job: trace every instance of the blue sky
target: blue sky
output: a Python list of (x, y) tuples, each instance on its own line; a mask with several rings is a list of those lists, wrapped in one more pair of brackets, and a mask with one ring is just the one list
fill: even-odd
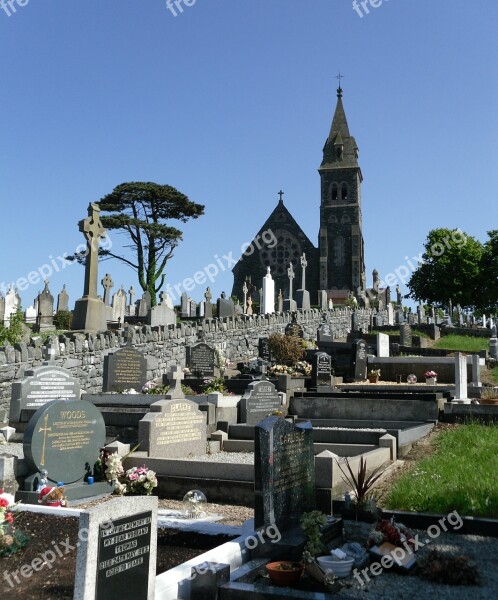
[[(279, 189), (285, 190), (285, 203), (312, 241), (317, 243), (320, 193), (318, 166), (335, 107), (338, 70), (345, 74), (342, 84), (349, 126), (358, 143), (364, 180), (362, 196), (367, 282), (371, 285), (371, 271), (378, 268), (381, 279), (421, 252), (429, 229), (440, 227), (459, 228), (485, 242), (487, 229), (497, 228), (497, 48), (498, 5), (491, 0), (385, 0), (360, 18), (349, 0), (197, 0), (174, 17), (163, 0), (86, 0), (30, 0), (22, 7), (13, 1), (16, 13), (0, 10), (2, 109), (0, 115), (0, 194), (2, 210), (0, 246), (0, 284), (18, 280), (60, 255), (72, 252), (83, 240), (76, 223), (86, 216), (86, 207), (125, 181), (154, 181), (175, 186), (193, 200), (206, 205), (205, 216), (183, 225), (184, 240), (167, 266), (167, 280), (172, 286), (230, 254), (237, 260), (243, 242), (250, 242), (277, 202)], [(55, 296), (66, 282), (71, 304), (83, 293), (83, 267), (73, 265), (50, 274), (50, 287)], [(132, 270), (113, 261), (100, 264), (100, 278), (110, 271), (116, 285), (139, 288)], [(230, 270), (221, 271), (211, 286), (215, 296), (233, 286)], [(20, 293), (26, 308), (43, 285), (35, 283)], [(206, 285), (200, 285), (190, 293), (200, 301)], [(120, 237), (113, 234), (114, 250), (120, 246)]]

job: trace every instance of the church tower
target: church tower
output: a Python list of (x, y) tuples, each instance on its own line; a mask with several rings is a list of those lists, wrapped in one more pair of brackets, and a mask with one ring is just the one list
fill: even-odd
[(363, 294), (366, 286), (364, 256), (364, 245), (362, 232), (361, 191), (362, 174), (358, 162), (358, 148), (354, 138), (350, 134), (342, 100), (342, 91), (340, 84), (337, 93), (337, 104), (331, 128), (323, 150), (323, 160), (319, 169), (321, 181), (320, 227), (319, 236), (319, 281), (320, 289), (328, 291), (328, 297), (342, 304), (350, 292), (357, 296)]

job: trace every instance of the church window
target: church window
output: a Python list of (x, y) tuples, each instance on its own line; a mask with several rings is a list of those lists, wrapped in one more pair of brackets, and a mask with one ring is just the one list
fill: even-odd
[(345, 254), (345, 247), (344, 238), (339, 237), (334, 240), (334, 262), (336, 266), (340, 266), (344, 265), (345, 259), (344, 252)]
[(347, 183), (342, 183), (341, 190), (341, 199), (345, 201), (348, 199), (348, 187)]
[(336, 184), (335, 182), (331, 184), (331, 199), (332, 201), (336, 201), (338, 198), (338, 189), (337, 182)]
[(347, 224), (352, 222), (351, 221), (350, 217), (346, 214), (344, 214), (341, 219), (341, 223), (343, 224)]

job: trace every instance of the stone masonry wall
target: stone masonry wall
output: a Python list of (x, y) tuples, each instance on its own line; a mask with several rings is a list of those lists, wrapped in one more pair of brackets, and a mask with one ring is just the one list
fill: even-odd
[[(147, 380), (158, 378), (173, 365), (185, 365), (185, 348), (196, 342), (198, 330), (204, 330), (206, 342), (218, 348), (224, 356), (232, 360), (254, 358), (258, 353), (258, 339), (274, 333), (283, 333), (287, 324), (293, 320), (290, 312), (270, 315), (243, 316), (221, 320), (217, 319), (160, 327), (141, 326), (133, 329), (133, 346), (145, 354), (147, 361)], [(117, 349), (125, 343), (123, 332), (108, 331), (97, 335), (76, 333), (51, 337), (47, 341), (56, 351), (56, 365), (67, 369), (80, 380), (82, 390), (91, 393), (102, 392), (104, 355)], [(0, 347), (0, 423), (8, 418), (12, 382), (22, 379), (26, 370), (42, 365), (44, 350), (41, 338), (31, 338), (30, 344), (22, 343), (12, 346)], [(327, 320), (331, 325), (337, 339), (345, 338), (351, 329), (352, 313), (351, 309), (335, 309), (326, 313)], [(325, 314), (317, 309), (298, 313), (297, 320), (303, 327), (305, 339), (315, 340), (317, 328)], [(370, 328), (374, 311), (367, 309), (358, 309), (355, 316), (357, 327), (366, 331)]]

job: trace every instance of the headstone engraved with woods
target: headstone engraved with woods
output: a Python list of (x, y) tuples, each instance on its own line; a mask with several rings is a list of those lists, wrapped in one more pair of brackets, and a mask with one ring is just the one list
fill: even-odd
[(255, 527), (259, 529), (274, 524), (282, 531), (297, 525), (302, 513), (315, 509), (315, 476), (312, 431), (311, 422), (306, 422), (295, 425), (280, 417), (270, 416), (255, 426)]

